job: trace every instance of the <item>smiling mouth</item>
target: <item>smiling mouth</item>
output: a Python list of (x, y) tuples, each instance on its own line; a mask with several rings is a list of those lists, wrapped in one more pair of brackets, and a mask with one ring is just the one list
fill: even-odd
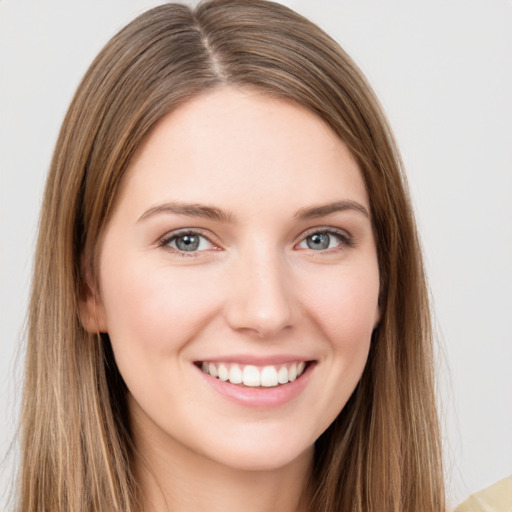
[(276, 387), (284, 385), (294, 381), (302, 375), (311, 362), (301, 361), (288, 363), (284, 364), (259, 366), (251, 365), (244, 365), (235, 363), (202, 361), (195, 363), (203, 372), (221, 381), (248, 387)]

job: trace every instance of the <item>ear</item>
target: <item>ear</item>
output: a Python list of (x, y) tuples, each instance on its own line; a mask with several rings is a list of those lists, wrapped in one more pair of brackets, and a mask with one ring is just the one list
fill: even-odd
[(82, 324), (86, 331), (92, 334), (108, 332), (106, 313), (103, 303), (96, 287), (93, 283), (90, 272), (86, 270), (84, 273), (85, 275), (85, 282), (79, 298), (79, 316)]

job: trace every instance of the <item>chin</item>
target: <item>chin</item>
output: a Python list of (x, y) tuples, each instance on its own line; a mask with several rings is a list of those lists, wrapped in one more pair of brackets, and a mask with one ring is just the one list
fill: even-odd
[(245, 439), (230, 439), (221, 445), (217, 444), (212, 454), (207, 454), (210, 459), (224, 466), (238, 470), (254, 472), (263, 471), (276, 471), (302, 458), (306, 460), (312, 459), (314, 451), (314, 443), (294, 442), (289, 436), (285, 439), (281, 436), (275, 436), (271, 439), (264, 439), (250, 436)]

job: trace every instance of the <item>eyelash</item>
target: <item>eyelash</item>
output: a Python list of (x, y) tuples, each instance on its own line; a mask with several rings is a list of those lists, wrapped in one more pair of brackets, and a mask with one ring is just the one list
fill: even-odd
[(312, 249), (308, 249), (314, 252), (320, 252), (326, 254), (330, 254), (335, 253), (344, 249), (349, 248), (354, 246), (354, 241), (352, 237), (347, 232), (343, 230), (330, 227), (316, 227), (302, 234), (299, 244), (305, 241), (309, 237), (316, 234), (326, 234), (334, 237), (340, 242), (336, 247), (319, 251), (315, 251)]
[[(333, 248), (317, 251), (309, 249), (314, 252), (325, 253), (334, 253), (349, 247), (353, 247), (354, 243), (353, 239), (346, 231), (337, 229), (330, 227), (316, 227), (303, 233), (300, 240), (296, 246), (303, 242), (309, 237), (316, 234), (326, 234), (334, 237), (339, 241), (339, 245)], [(209, 237), (200, 230), (187, 229), (180, 231), (174, 232), (164, 237), (158, 242), (158, 246), (163, 248), (173, 253), (183, 257), (197, 257), (202, 251), (185, 251), (169, 246), (172, 242), (179, 238), (187, 235), (200, 237), (207, 240), (211, 244), (218, 249), (215, 243), (211, 241)]]
[(176, 248), (170, 247), (169, 243), (170, 244), (177, 239), (184, 236), (188, 235), (193, 236), (197, 236), (204, 239), (208, 241), (212, 246), (217, 247), (215, 243), (211, 241), (209, 237), (200, 230), (196, 229), (184, 229), (186, 230), (177, 231), (165, 236), (159, 241), (158, 246), (163, 248), (174, 254), (184, 257), (197, 257), (200, 253), (205, 251), (183, 251)]

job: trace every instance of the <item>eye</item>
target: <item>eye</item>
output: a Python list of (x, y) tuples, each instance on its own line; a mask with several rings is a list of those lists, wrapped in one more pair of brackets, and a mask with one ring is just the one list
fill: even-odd
[(190, 231), (185, 232), (175, 233), (161, 241), (161, 245), (165, 246), (180, 252), (198, 252), (213, 249), (215, 246), (204, 236), (196, 232)]
[(314, 232), (308, 235), (299, 243), (298, 247), (302, 249), (310, 249), (316, 251), (323, 251), (336, 248), (342, 245), (350, 245), (350, 239), (348, 235), (342, 232), (334, 231), (324, 230)]

